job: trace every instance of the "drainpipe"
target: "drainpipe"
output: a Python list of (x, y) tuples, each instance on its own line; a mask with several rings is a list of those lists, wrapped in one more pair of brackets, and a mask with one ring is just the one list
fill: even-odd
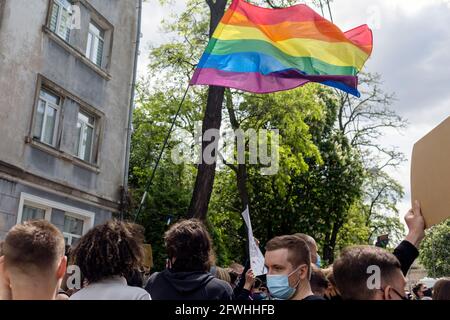
[(128, 179), (130, 159), (131, 140), (132, 128), (133, 113), (134, 107), (135, 91), (137, 76), (137, 72), (139, 53), (140, 44), (141, 40), (142, 18), (142, 4), (143, 0), (138, 0), (138, 8), (137, 6), (138, 14), (137, 28), (136, 39), (135, 54), (134, 58), (133, 77), (131, 87), (131, 92), (129, 106), (128, 122), (127, 131), (127, 137), (125, 159), (125, 163), (123, 181), (122, 204), (120, 215), (120, 219), (123, 219), (125, 209), (126, 209), (124, 204), (127, 202), (128, 190)]

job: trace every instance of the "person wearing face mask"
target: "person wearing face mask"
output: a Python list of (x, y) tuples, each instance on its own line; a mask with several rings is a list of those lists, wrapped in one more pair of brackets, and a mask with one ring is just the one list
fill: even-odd
[(427, 289), (427, 288), (423, 283), (419, 283), (415, 285), (412, 291), (413, 291), (416, 300), (422, 300), (425, 296), (425, 292)]
[[(337, 288), (344, 300), (407, 300), (405, 289), (406, 282), (405, 277), (410, 267), (419, 254), (418, 249), (421, 242), (425, 235), (424, 229), (425, 222), (421, 212), (420, 203), (416, 200), (414, 206), (405, 216), (405, 221), (409, 229), (409, 233), (401, 243), (391, 253), (382, 248), (370, 246), (356, 246), (347, 248), (342, 251), (340, 257), (333, 263), (333, 273)], [(379, 282), (375, 281), (378, 276)]]
[(306, 242), (299, 237), (292, 235), (275, 237), (267, 243), (265, 255), (265, 264), (268, 270), (266, 278), (268, 290), (271, 298), (279, 300), (325, 300), (321, 297), (315, 296), (312, 291), (310, 286), (311, 268), (311, 257), (310, 250)]
[(407, 300), (405, 290), (406, 280), (402, 272), (399, 260), (391, 253), (381, 248), (372, 246), (353, 246), (347, 248), (342, 251), (340, 257), (333, 263), (333, 272), (336, 284), (343, 300)]
[(321, 258), (319, 254), (318, 253), (318, 249), (317, 244), (314, 238), (306, 234), (301, 233), (297, 233), (293, 235), (296, 236), (300, 238), (306, 242), (310, 251), (311, 257), (311, 263), (315, 264), (316, 266), (320, 268), (321, 266)]

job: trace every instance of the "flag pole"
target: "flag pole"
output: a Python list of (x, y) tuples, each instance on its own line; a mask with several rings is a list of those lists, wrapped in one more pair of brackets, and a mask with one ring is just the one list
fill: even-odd
[(135, 215), (134, 222), (137, 222), (140, 214), (144, 206), (145, 200), (148, 194), (148, 192), (152, 184), (157, 168), (158, 170), (159, 163), (166, 148), (168, 144), (169, 139), (175, 125), (175, 124), (187, 95), (190, 85), (189, 83), (185, 91), (181, 101), (178, 107), (178, 109), (173, 119), (169, 130), (166, 135), (164, 143), (153, 169), (151, 176), (147, 183), (138, 209)]

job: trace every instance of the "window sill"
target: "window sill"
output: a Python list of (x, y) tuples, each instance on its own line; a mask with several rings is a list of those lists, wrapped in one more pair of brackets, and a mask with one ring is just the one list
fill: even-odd
[(60, 159), (73, 163), (73, 164), (98, 174), (100, 173), (100, 169), (98, 165), (92, 164), (74, 156), (63, 151), (57, 149), (49, 145), (47, 145), (30, 137), (26, 137), (26, 142), (30, 144), (32, 147), (50, 154)]
[(94, 63), (90, 60), (78, 49), (68, 43), (52, 31), (45, 25), (43, 27), (43, 31), (48, 34), (49, 38), (51, 39), (84, 63), (93, 70), (106, 80), (108, 81), (112, 78), (110, 74), (105, 70), (101, 68)]

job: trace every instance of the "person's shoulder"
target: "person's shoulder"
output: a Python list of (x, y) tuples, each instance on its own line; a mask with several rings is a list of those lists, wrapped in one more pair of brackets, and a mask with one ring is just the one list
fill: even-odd
[(158, 278), (160, 277), (161, 273), (159, 272), (153, 272), (155, 273), (151, 274), (147, 281), (146, 287), (154, 283), (157, 279)]
[(135, 299), (133, 300), (151, 300), (151, 296), (150, 295), (145, 289), (138, 287), (127, 286), (127, 289), (132, 297)]
[(69, 300), (83, 300), (86, 294), (89, 290), (88, 288), (83, 288), (74, 293), (69, 297)]
[(233, 290), (230, 284), (227, 282), (223, 280), (213, 277), (209, 283), (208, 282), (208, 286), (213, 288), (218, 291), (221, 291), (224, 295), (232, 297), (233, 293)]
[(154, 281), (157, 277), (161, 275), (161, 272), (155, 272), (151, 274), (149, 278), (149, 282), (150, 280)]
[(214, 278), (210, 281), (210, 285), (211, 284), (218, 287), (222, 288), (226, 290), (230, 289), (232, 292), (232, 288), (231, 285), (227, 282), (223, 280), (213, 277)]

